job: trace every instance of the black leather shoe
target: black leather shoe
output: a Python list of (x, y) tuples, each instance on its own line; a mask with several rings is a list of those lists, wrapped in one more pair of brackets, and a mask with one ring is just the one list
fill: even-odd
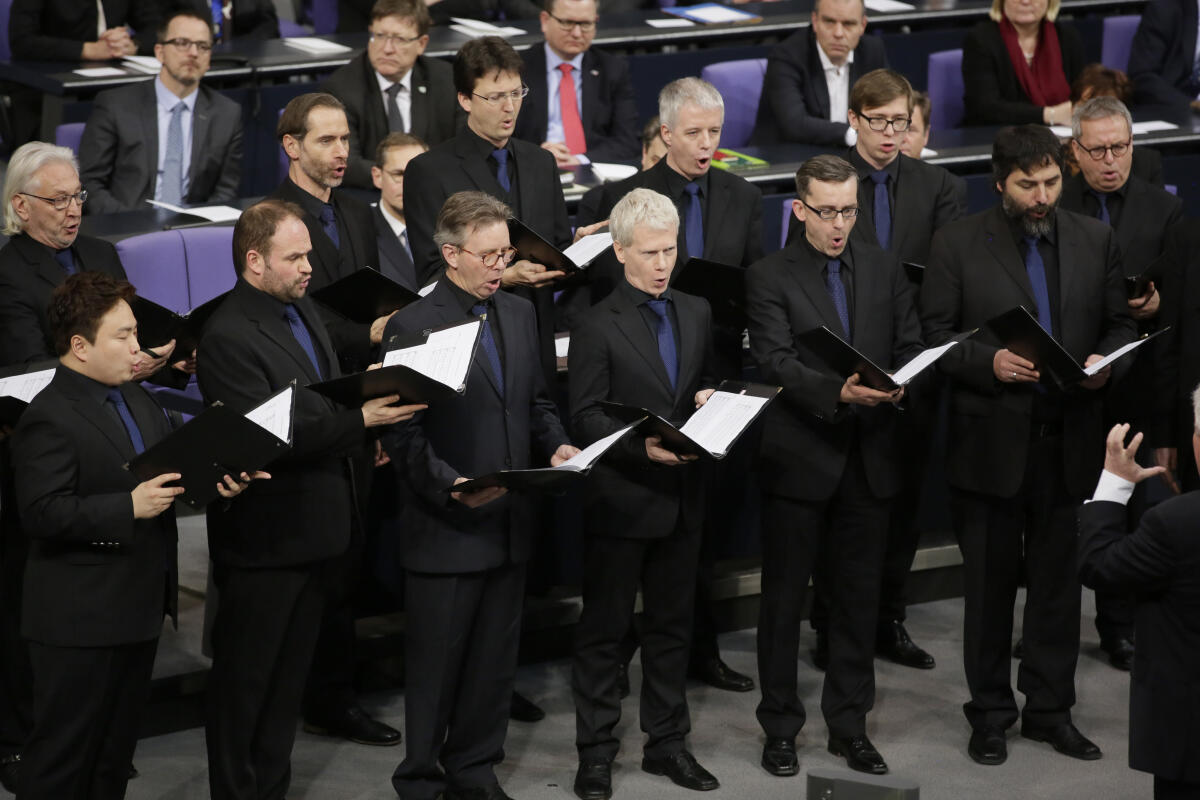
[(642, 770), (650, 774), (667, 776), (673, 783), (684, 788), (699, 791), (708, 791), (718, 789), (719, 781), (700, 765), (691, 753), (685, 750), (663, 758), (655, 759), (647, 757), (643, 759)]
[(826, 671), (828, 666), (829, 659), (828, 638), (827, 634), (823, 631), (818, 630), (816, 633), (816, 646), (809, 651), (815, 667), (821, 671)]
[(1101, 641), (1101, 649), (1108, 653), (1110, 665), (1120, 670), (1131, 671), (1135, 649), (1134, 641), (1126, 637), (1119, 637), (1114, 639)]
[(1050, 743), (1057, 752), (1081, 760), (1099, 760), (1102, 756), (1102, 752), (1096, 745), (1080, 733), (1074, 725), (1070, 722), (1049, 726), (1037, 726), (1022, 724), (1021, 735), (1031, 740)]
[(877, 634), (876, 651), (878, 655), (903, 666), (919, 669), (934, 669), (935, 659), (912, 641), (903, 623), (897, 619), (880, 624)]
[(512, 720), (529, 723), (537, 722), (545, 718), (545, 712), (538, 706), (530, 700), (514, 690), (511, 695), (509, 716)]
[(853, 770), (876, 775), (888, 773), (888, 768), (885, 761), (866, 736), (862, 735), (850, 737), (830, 737), (828, 745), (828, 749), (832, 754), (845, 757), (848, 766)]
[(998, 765), (1004, 763), (1007, 757), (1006, 733), (1000, 726), (986, 725), (979, 728), (974, 729), (969, 740), (968, 753), (971, 759), (980, 764), (987, 765)]
[(754, 689), (755, 685), (751, 678), (732, 669), (718, 657), (694, 666), (689, 672), (689, 677), (699, 680), (717, 689), (736, 692), (748, 692)]
[(447, 788), (442, 796), (444, 800), (512, 800), (497, 783), (486, 787)]
[(1012, 657), (1017, 660), (1022, 660), (1024, 656), (1023, 638), (1019, 638), (1013, 647), (1012, 653)]
[(303, 725), (304, 731), (309, 733), (343, 738), (359, 744), (378, 746), (393, 746), (400, 743), (401, 735), (399, 731), (369, 716), (361, 707), (355, 705), (344, 709), (332, 716), (306, 718)]
[(12, 754), (6, 756), (0, 757), (0, 785), (9, 792), (15, 795), (17, 791), (19, 780), (21, 760), (20, 754)]
[(629, 696), (631, 691), (628, 669), (628, 665), (623, 664), (618, 667), (617, 678), (617, 685), (620, 699), (623, 699)]
[(762, 766), (770, 774), (780, 777), (788, 777), (798, 774), (799, 764), (794, 739), (783, 737), (768, 737), (764, 746), (761, 759)]
[(585, 761), (580, 763), (574, 781), (574, 792), (582, 800), (607, 800), (612, 796), (611, 773), (611, 763), (607, 761)]

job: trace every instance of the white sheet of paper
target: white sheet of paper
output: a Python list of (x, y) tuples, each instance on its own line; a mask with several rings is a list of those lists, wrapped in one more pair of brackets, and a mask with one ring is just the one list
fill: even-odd
[(715, 24), (737, 22), (753, 18), (751, 14), (738, 10), (716, 5), (693, 6), (688, 12), (691, 17), (707, 23)]
[(424, 297), (428, 296), (434, 289), (437, 284), (436, 280), (423, 287), (418, 291), (419, 296)]
[(673, 28), (694, 26), (696, 23), (691, 20), (683, 18), (669, 18), (667, 19), (648, 19), (647, 24), (656, 28)]
[(941, 346), (925, 349), (892, 375), (893, 380), (900, 386), (905, 386), (910, 382), (921, 372), (930, 366), (959, 342), (951, 341)]
[(568, 356), (570, 340), (570, 335), (565, 335), (563, 336), (556, 336), (555, 340), (555, 350), (556, 358), (565, 358)]
[(920, 154), (922, 159), (924, 159), (935, 156), (937, 155), (937, 151), (933, 149), (927, 147), (923, 147)]
[(630, 177), (638, 172), (638, 168), (632, 165), (596, 162), (592, 162), (591, 166), (594, 174), (604, 182), (614, 182)]
[(11, 396), (28, 403), (50, 382), (54, 375), (56, 368), (49, 369), (7, 377), (0, 380), (0, 396)]
[(237, 221), (241, 215), (241, 210), (230, 206), (219, 205), (215, 206), (193, 207), (189, 208), (147, 198), (148, 203), (154, 206), (166, 209), (177, 213), (194, 215), (213, 222)]
[(1069, 126), (1053, 125), (1049, 127), (1053, 134), (1061, 138), (1068, 138), (1072, 136), (1072, 130)]
[(563, 251), (564, 255), (577, 266), (584, 267), (606, 250), (612, 246), (613, 240), (611, 232), (604, 231), (586, 236), (579, 240)]
[(281, 40), (285, 45), (316, 55), (327, 55), (348, 52), (352, 49), (337, 43), (313, 37), (288, 37)]
[(882, 13), (915, 10), (915, 5), (897, 0), (864, 0), (865, 7), (871, 11)]
[(384, 356), (383, 367), (401, 364), (457, 390), (465, 384), (472, 360), (473, 348), (481, 321), (476, 319), (466, 323), (431, 333), (423, 344), (391, 351)]
[(93, 68), (82, 68), (72, 71), (76, 74), (85, 77), (115, 77), (124, 76), (126, 72), (120, 69), (112, 67), (97, 67)]
[(1143, 344), (1150, 340), (1149, 337), (1143, 337), (1114, 351), (1089, 367), (1083, 368), (1084, 373), (1090, 377), (1094, 375), (1108, 365), (1125, 354), (1139, 347)]
[(488, 35), (494, 35), (502, 37), (520, 35), (526, 32), (522, 29), (510, 26), (498, 26), (484, 21), (465, 18), (452, 17), (451, 29), (472, 37)]
[(591, 467), (605, 452), (631, 429), (639, 423), (635, 422), (613, 433), (598, 440), (582, 450), (576, 455), (553, 469), (568, 471), (582, 471)]
[(289, 436), (292, 426), (293, 395), (295, 387), (289, 387), (243, 415), (249, 420), (259, 425), (282, 441), (290, 442)]
[(565, 186), (573, 184), (575, 180), (574, 173), (568, 171), (559, 173), (560, 183)]
[(157, 75), (162, 68), (162, 64), (156, 58), (149, 56), (130, 55), (123, 58), (122, 63), (131, 69), (148, 74)]
[(679, 430), (714, 455), (724, 455), (733, 442), (747, 426), (762, 407), (768, 402), (768, 398), (718, 391), (712, 394), (708, 401), (689, 418)]
[(1168, 122), (1160, 120), (1151, 120), (1153, 121), (1134, 122), (1132, 126), (1132, 132), (1134, 135), (1143, 134), (1156, 131), (1171, 130), (1177, 129), (1178, 125)]

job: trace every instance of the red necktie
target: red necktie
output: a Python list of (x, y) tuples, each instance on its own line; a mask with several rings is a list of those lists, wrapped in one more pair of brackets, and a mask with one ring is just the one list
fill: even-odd
[(576, 100), (576, 94), (574, 82), (571, 76), (572, 65), (568, 63), (561, 63), (558, 67), (562, 74), (559, 90), (561, 116), (565, 142), (572, 154), (586, 153), (586, 142)]

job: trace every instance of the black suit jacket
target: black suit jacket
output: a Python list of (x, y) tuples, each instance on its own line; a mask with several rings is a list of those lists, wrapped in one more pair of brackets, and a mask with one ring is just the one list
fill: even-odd
[(379, 258), (379, 272), (393, 278), (399, 277), (399, 282), (407, 288), (417, 292), (421, 287), (416, 280), (415, 267), (412, 258), (405, 252), (399, 240), (384, 217), (384, 212), (378, 206), (374, 206), (371, 211), (376, 233)]
[(1165, 277), (1161, 288), (1162, 302), (1159, 314), (1160, 325), (1170, 328), (1160, 339), (1161, 345), (1155, 351), (1155, 381), (1156, 411), (1147, 430), (1149, 442), (1156, 447), (1175, 447), (1180, 450), (1179, 471), (1185, 489), (1200, 488), (1200, 480), (1193, 461), (1185, 455), (1190, 452), (1194, 425), (1191, 395), (1200, 383), (1200, 262), (1200, 234), (1195, 225), (1186, 220), (1168, 232), (1166, 248), (1171, 255), (1167, 262), (1171, 272)]
[[(845, 379), (830, 372), (816, 355), (796, 343), (796, 336), (823, 325), (836, 332), (842, 327), (822, 274), (826, 259), (803, 241), (772, 254), (751, 266), (746, 275), (747, 310), (751, 353), (766, 382), (784, 387), (780, 398), (765, 410), (759, 473), (768, 492), (803, 501), (823, 501), (834, 495), (854, 445), (860, 449), (869, 485), (877, 498), (888, 498), (899, 492), (904, 460), (896, 442), (897, 409), (889, 404), (871, 408), (842, 404), (839, 398)], [(882, 368), (890, 370), (903, 365), (921, 350), (920, 328), (910, 284), (895, 256), (851, 237), (842, 260), (850, 259), (853, 281), (852, 345)]]
[[(101, 92), (97, 97), (80, 142), (79, 158), (81, 180), (89, 195), (85, 213), (96, 214), (147, 208), (145, 200), (154, 198), (159, 154), (157, 107), (154, 79), (141, 83)], [(189, 176), (190, 182), (184, 203), (196, 205), (228, 202), (237, 198), (241, 174), (243, 147), (242, 111), (238, 104), (202, 85), (194, 109)]]
[[(946, 477), (952, 487), (996, 497), (1012, 497), (1025, 477), (1034, 389), (997, 382), (993, 372), (993, 357), (1001, 345), (985, 328), (947, 353), (937, 364), (952, 380)], [(961, 331), (972, 329), (1018, 305), (1037, 309), (1024, 262), (1002, 210), (998, 207), (951, 223), (936, 233), (922, 288), (920, 305), (925, 339), (931, 346), (940, 345)], [(1062, 209), (1056, 213), (1060, 303), (1056, 339), (1081, 365), (1090, 353), (1106, 354), (1133, 340), (1136, 331), (1128, 312), (1118, 248), (1110, 226)], [(1090, 494), (1102, 464), (1104, 435), (1100, 392), (1077, 388), (1063, 395), (1063, 447), (1066, 488), (1070, 496), (1081, 499)], [(1128, 367), (1128, 359), (1113, 364), (1113, 379), (1119, 379)]]
[[(382, 437), (393, 460), (403, 496), (403, 567), (411, 571), (442, 574), (474, 572), (529, 560), (535, 531), (533, 498), (512, 492), (475, 510), (450, 498), (449, 489), (457, 477), (478, 477), (499, 470), (544, 466), (558, 447), (568, 441), (538, 365), (538, 338), (533, 307), (524, 299), (499, 291), (493, 296), (503, 350), (504, 394), (502, 399), (482, 345), (477, 348), (464, 393), (450, 400), (434, 403), (408, 423), (397, 424)], [(395, 334), (416, 332), (465, 320), (463, 311), (444, 276), (429, 296), (400, 310), (387, 324), (385, 342)]]
[[(98, 17), (96, 3), (91, 0), (12, 0), (9, 22), (9, 38), (12, 57), (18, 60), (80, 61), (83, 43), (98, 40)], [(141, 55), (152, 55), (162, 11), (158, 0), (103, 0), (106, 25), (110, 28), (127, 25), (136, 32), (134, 39)]]
[[(962, 67), (965, 89), (965, 112), (964, 125), (989, 125), (1039, 123), (1043, 121), (1042, 107), (1033, 105), (1021, 86), (1000, 33), (999, 25), (989, 19), (977, 23), (968, 33), (964, 42)], [(1054, 23), (1058, 34), (1064, 72), (1068, 85), (1074, 81), (1086, 63), (1082, 39), (1077, 29), (1065, 20)]]
[(1192, 492), (1163, 502), (1145, 512), (1133, 534), (1127, 534), (1127, 508), (1117, 503), (1101, 501), (1084, 504), (1080, 511), (1079, 567), (1082, 583), (1099, 591), (1136, 594), (1135, 628), (1137, 643), (1131, 677), (1129, 755), (1130, 767), (1172, 780), (1200, 783), (1200, 768), (1191, 745), (1199, 734), (1194, 681), (1200, 669), (1200, 539), (1196, 537), (1195, 521), (1200, 513), (1200, 493)]
[[(231, 37), (237, 39), (266, 39), (279, 37), (279, 24), (277, 14), (273, 0), (233, 0), (230, 26), (231, 30), (222, 37), (226, 40)], [(187, 8), (208, 21), (212, 17), (212, 5), (210, 0), (180, 0), (179, 5)]]
[[(639, 308), (644, 298), (626, 282), (590, 311), (571, 333), (569, 387), (572, 430), (579, 445), (585, 446), (624, 427), (598, 405), (606, 400), (645, 408), (679, 425), (695, 411), (694, 396), (699, 389), (713, 386), (712, 315), (707, 300), (671, 290), (670, 294), (678, 326), (678, 380), (672, 391), (657, 343)], [(585, 486), (584, 514), (589, 532), (626, 538), (659, 538), (671, 535), (681, 514), (686, 528), (699, 531), (704, 511), (702, 463), (668, 466), (653, 463), (645, 453), (645, 436), (634, 431), (612, 448), (594, 469)]]
[[(378, 145), (389, 133), (388, 118), (374, 69), (365, 51), (337, 70), (319, 88), (337, 97), (345, 106), (351, 135), (350, 152), (345, 180), (347, 185), (374, 191), (371, 173)], [(464, 118), (454, 87), (451, 66), (444, 61), (420, 55), (414, 65), (412, 78), (411, 133), (432, 146), (452, 137)]]
[(319, 376), (284, 318), (282, 304), (239, 278), (232, 292), (207, 323), (198, 350), (198, 382), (206, 403), (220, 402), (243, 413), (295, 380), (297, 384), (292, 449), (266, 467), (273, 478), (252, 484), (234, 504), (211, 504), (207, 519), (210, 554), (216, 563), (247, 568), (295, 566), (338, 556), (348, 547), (355, 513), (350, 458), (362, 454), (366, 439), (361, 409), (344, 407), (302, 386), (341, 375), (335, 351), (313, 301), (305, 297), (295, 303), (330, 371)]
[[(49, 249), (24, 234), (17, 234), (0, 251), (0, 366), (30, 363), (54, 357), (54, 349), (50, 334), (47, 313), (51, 292), (65, 281), (66, 274)], [(73, 252), (77, 268), (105, 273), (122, 280), (127, 278), (114, 246), (106, 240), (80, 235), (75, 240)]]
[[(924, 265), (928, 258), (933, 235), (942, 226), (965, 215), (967, 207), (967, 189), (965, 180), (941, 167), (910, 158), (901, 152), (892, 201), (892, 240), (889, 250), (901, 260)], [(869, 180), (860, 180), (858, 195), (860, 217), (852, 232), (878, 247), (874, 218), (874, 184)]]
[[(584, 53), (582, 64), (582, 124), (587, 146), (586, 154), (591, 161), (636, 161), (640, 156), (640, 132), (635, 99), (627, 62), (622, 56), (611, 54), (592, 48)], [(525, 65), (524, 80), (531, 91), (521, 105), (514, 136), (539, 145), (547, 140), (550, 90), (547, 83), (545, 46), (534, 45), (521, 53)]]
[[(780, 142), (796, 142), (821, 145), (842, 145), (848, 125), (847, 120), (831, 121), (828, 87), (820, 61), (817, 42), (810, 26), (790, 36), (772, 49), (768, 56), (767, 65), (753, 138), (754, 144), (768, 144)], [(849, 78), (850, 85), (867, 72), (888, 66), (883, 41), (876, 36), (863, 36), (855, 50)]]
[(1143, 8), (1141, 20), (1133, 40), (1128, 65), (1128, 74), (1133, 81), (1136, 101), (1141, 104), (1168, 106), (1187, 106), (1196, 96), (1188, 91), (1194, 66), (1197, 31), (1197, 6), (1187, 0), (1152, 0)]
[[(136, 454), (121, 422), (95, 400), (98, 384), (60, 365), (53, 379), (24, 412), (12, 438), (17, 500), (25, 533), (32, 539), (25, 574), (22, 613), (22, 636), (44, 644), (69, 647), (102, 647), (153, 640), (160, 634), (165, 613), (174, 614), (176, 602), (176, 528), (173, 508), (149, 520), (135, 520), (131, 493), (140, 481), (123, 466)], [(148, 448), (171, 432), (167, 418), (149, 393), (130, 382), (121, 391)]]

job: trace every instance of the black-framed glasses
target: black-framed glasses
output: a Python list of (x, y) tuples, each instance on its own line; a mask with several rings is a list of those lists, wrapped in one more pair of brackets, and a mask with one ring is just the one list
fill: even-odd
[(77, 193), (50, 198), (25, 192), (19, 192), (20, 194), (38, 199), (48, 203), (57, 211), (65, 211), (73, 200), (81, 207), (86, 201), (88, 194), (87, 190), (82, 190)]
[(161, 42), (161, 44), (171, 46), (182, 51), (186, 51), (192, 47), (196, 48), (199, 53), (207, 53), (211, 51), (213, 47), (211, 42), (195, 40), (191, 40), (180, 37)]
[(1119, 158), (1125, 155), (1129, 150), (1132, 144), (1131, 140), (1110, 145), (1105, 145), (1089, 148), (1083, 145), (1078, 138), (1074, 141), (1094, 160), (1098, 161), (1104, 159), (1107, 152), (1110, 152), (1114, 158)]
[(385, 46), (390, 44), (398, 48), (416, 43), (422, 38), (421, 36), (411, 37), (407, 37), (396, 34), (370, 32), (370, 41), (379, 43)]
[(496, 106), (501, 104), (506, 100), (511, 100), (514, 104), (519, 102), (528, 95), (530, 90), (528, 86), (523, 86), (519, 89), (513, 90), (509, 92), (499, 92), (483, 95), (472, 93), (472, 96), (477, 97), (491, 105)]
[(596, 30), (597, 24), (596, 20), (585, 21), (581, 20), (570, 20), (561, 18), (549, 12), (546, 12), (558, 25), (564, 32), (569, 32), (578, 25), (582, 33), (591, 33)]
[(899, 118), (891, 119), (884, 117), (872, 117), (859, 114), (859, 118), (865, 120), (870, 130), (877, 132), (883, 132), (890, 124), (896, 133), (901, 133), (907, 131), (911, 123), (911, 118)]
[(803, 205), (814, 213), (821, 219), (825, 221), (831, 221), (840, 214), (847, 220), (854, 219), (860, 212), (860, 207), (854, 206), (838, 209), (819, 209), (812, 206), (803, 200), (799, 200)]
[(517, 252), (515, 248), (510, 246), (502, 249), (498, 251), (484, 254), (476, 253), (461, 246), (457, 246), (459, 251), (475, 256), (480, 259), (486, 268), (493, 268), (502, 258), (505, 265), (510, 264), (515, 257)]

